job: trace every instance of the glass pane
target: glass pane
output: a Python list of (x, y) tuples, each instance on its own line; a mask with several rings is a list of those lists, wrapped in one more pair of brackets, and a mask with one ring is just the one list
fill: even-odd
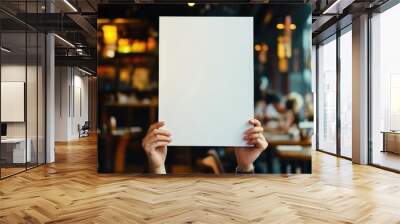
[(37, 152), (38, 148), (37, 140), (38, 124), (37, 114), (38, 110), (37, 105), (38, 91), (37, 85), (38, 77), (38, 69), (37, 65), (38, 61), (38, 52), (37, 45), (38, 37), (36, 32), (28, 32), (27, 35), (28, 52), (27, 71), (27, 93), (26, 97), (27, 109), (27, 141), (29, 145), (31, 151), (30, 156), (30, 160), (27, 164), (29, 168), (37, 165), (38, 156)]
[(26, 70), (26, 32), (2, 32), (1, 37), (1, 44), (2, 48), (1, 53), (1, 119), (3, 127), (1, 146), (1, 169), (2, 177), (8, 176), (16, 173), (25, 170), (26, 161), (30, 162), (31, 154), (29, 143), (28, 146), (28, 150), (26, 150), (26, 134), (25, 111)]
[(398, 58), (398, 52), (400, 52), (400, 45), (397, 43), (400, 38), (400, 33), (398, 30), (398, 21), (400, 21), (400, 5), (397, 5), (392, 8), (380, 14), (376, 15), (372, 18), (372, 78), (371, 82), (372, 94), (371, 104), (372, 112), (371, 111), (372, 121), (372, 163), (398, 170), (400, 170), (400, 105), (398, 97), (400, 94), (400, 64)]
[[(317, 49), (315, 45), (313, 45), (312, 48), (312, 58), (311, 63), (312, 63), (311, 67), (312, 75), (312, 101), (313, 101), (312, 105), (317, 105), (316, 102), (317, 84), (317, 73), (316, 69), (317, 67)], [(315, 150), (316, 148), (316, 137), (315, 133), (317, 122), (313, 122), (313, 127), (314, 133), (312, 136), (312, 149)], [(313, 106), (313, 121), (316, 114), (316, 108), (317, 107)]]
[(335, 39), (323, 45), (318, 48), (318, 114), (318, 146), (320, 150), (322, 150), (333, 153), (336, 153), (336, 41)]
[(38, 44), (38, 81), (38, 136), (38, 164), (42, 164), (45, 163), (45, 69), (44, 71), (45, 63), (45, 35), (39, 32), (38, 39), (39, 37)]
[[(31, 150), (31, 154), (30, 162), (27, 163), (28, 168), (37, 166), (38, 162), (38, 61), (38, 40), (38, 33), (34, 30), (28, 29), (27, 32), (27, 85), (27, 100), (26, 98), (27, 106), (27, 141), (30, 146)], [(37, 13), (39, 10), (39, 6), (37, 1), (30, 1), (32, 2), (27, 2), (27, 6), (25, 11), (31, 15)], [(29, 16), (27, 19), (34, 24), (38, 22), (38, 16), (32, 16), (34, 17)]]
[(341, 148), (341, 155), (351, 158), (352, 156), (352, 32), (350, 31), (343, 34), (340, 38), (340, 96), (340, 109), (341, 131)]

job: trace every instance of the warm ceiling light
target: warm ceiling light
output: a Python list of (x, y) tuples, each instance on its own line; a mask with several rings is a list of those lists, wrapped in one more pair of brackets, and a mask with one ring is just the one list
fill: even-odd
[(191, 7), (195, 6), (195, 3), (194, 2), (190, 2), (188, 3), (187, 3), (189, 7)]
[(262, 44), (262, 48), (261, 46), (262, 51), (268, 51), (269, 47), (268, 49), (268, 45), (264, 44)]
[(120, 38), (118, 41), (118, 49), (117, 49), (119, 53), (129, 53), (131, 52), (131, 48), (129, 44), (130, 43), (129, 39), (125, 38)]
[(296, 29), (296, 25), (294, 24), (290, 24), (289, 28), (292, 30), (295, 30)]
[(53, 35), (56, 37), (67, 45), (73, 48), (75, 48), (75, 45), (65, 39), (60, 36), (56, 34)]
[(114, 20), (113, 18), (113, 23), (116, 24), (123, 24), (131, 22), (127, 19), (123, 18), (115, 18)]
[(103, 37), (104, 41), (106, 44), (110, 44), (112, 45), (116, 43), (118, 38), (118, 30), (116, 26), (112, 25), (105, 25), (103, 26), (102, 27), (103, 33)]
[(258, 51), (262, 50), (261, 49), (261, 46), (258, 44), (255, 45), (255, 50)]
[(74, 12), (78, 12), (78, 10), (67, 0), (63, 0), (65, 4), (67, 4)]
[(97, 19), (97, 24), (102, 24), (111, 22), (110, 21), (110, 19), (100, 18)]
[(115, 55), (115, 49), (111, 48), (107, 48), (107, 46), (104, 51), (104, 56), (108, 58), (113, 58)]
[(277, 29), (280, 30), (284, 29), (285, 25), (284, 27), (284, 24), (280, 23), (279, 22), (276, 26)]
[(7, 53), (10, 53), (12, 51), (6, 48), (2, 47), (0, 48), (2, 52), (3, 51)]

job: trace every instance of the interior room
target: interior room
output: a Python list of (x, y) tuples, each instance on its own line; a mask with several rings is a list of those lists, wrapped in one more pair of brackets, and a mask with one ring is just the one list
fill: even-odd
[(56, 100), (55, 117), (55, 126), (56, 130), (55, 135), (55, 141), (60, 143), (75, 140), (83, 137), (87, 137), (88, 133), (83, 133), (82, 127), (89, 124), (89, 82), (94, 79), (86, 73), (86, 71), (78, 67), (55, 66), (55, 73), (58, 74), (55, 78), (56, 87), (55, 96)]
[[(10, 30), (8, 26), (1, 27), (1, 121), (1, 177), (3, 178), (32, 168), (45, 163), (45, 118), (44, 114), (45, 106), (45, 78), (44, 69), (45, 63), (44, 52), (45, 38), (44, 34), (32, 27), (26, 27), (22, 22), (14, 21)], [(12, 19), (5, 13), (0, 11), (2, 21)]]
[[(109, 0), (1, 0), (0, 5), (0, 116), (1, 131), (0, 158), (0, 223), (316, 223), (400, 223), (400, 101), (396, 98), (400, 93), (400, 67), (397, 56), (400, 49), (400, 31), (397, 24), (400, 19), (400, 4), (398, 0), (292, 0), (247, 1)], [(161, 108), (160, 89), (160, 16), (225, 17), (251, 17), (254, 22), (250, 52), (253, 56), (254, 90), (251, 110), (260, 124), (253, 120), (249, 125), (251, 130), (257, 133), (257, 141), (241, 151), (239, 146), (171, 146), (168, 132), (158, 122)], [(255, 157), (239, 157), (242, 152), (257, 152)], [(193, 132), (194, 127), (187, 127), (187, 135)], [(176, 38), (176, 44), (185, 42), (183, 38)], [(203, 41), (213, 40), (214, 34)], [(289, 119), (291, 125), (284, 126)]]

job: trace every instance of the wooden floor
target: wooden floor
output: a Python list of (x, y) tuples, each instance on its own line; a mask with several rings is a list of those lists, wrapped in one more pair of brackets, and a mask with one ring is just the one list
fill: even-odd
[(400, 223), (400, 175), (368, 166), (353, 165), (348, 161), (321, 153), (315, 152), (313, 156), (313, 175), (296, 175), (288, 177), (273, 175), (250, 177), (166, 177), (162, 178), (146, 177), (136, 177), (128, 175), (100, 175), (96, 173), (96, 147), (94, 138), (86, 138), (82, 141), (57, 145), (57, 163), (40, 167), (0, 181), (0, 223), (173, 223), (323, 223)]
[(0, 177), (6, 177), (17, 173), (22, 172), (26, 170), (24, 166), (23, 168), (17, 167), (19, 168), (0, 168), (1, 170), (1, 174), (2, 176)]

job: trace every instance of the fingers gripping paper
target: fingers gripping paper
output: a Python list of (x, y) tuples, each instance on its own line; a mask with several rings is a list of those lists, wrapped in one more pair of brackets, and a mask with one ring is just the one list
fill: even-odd
[(243, 136), (245, 130), (250, 127), (247, 121), (254, 117), (253, 75), (253, 17), (160, 17), (159, 32), (159, 120), (165, 122), (166, 127), (172, 134), (172, 141), (170, 145), (177, 146), (246, 146)]

